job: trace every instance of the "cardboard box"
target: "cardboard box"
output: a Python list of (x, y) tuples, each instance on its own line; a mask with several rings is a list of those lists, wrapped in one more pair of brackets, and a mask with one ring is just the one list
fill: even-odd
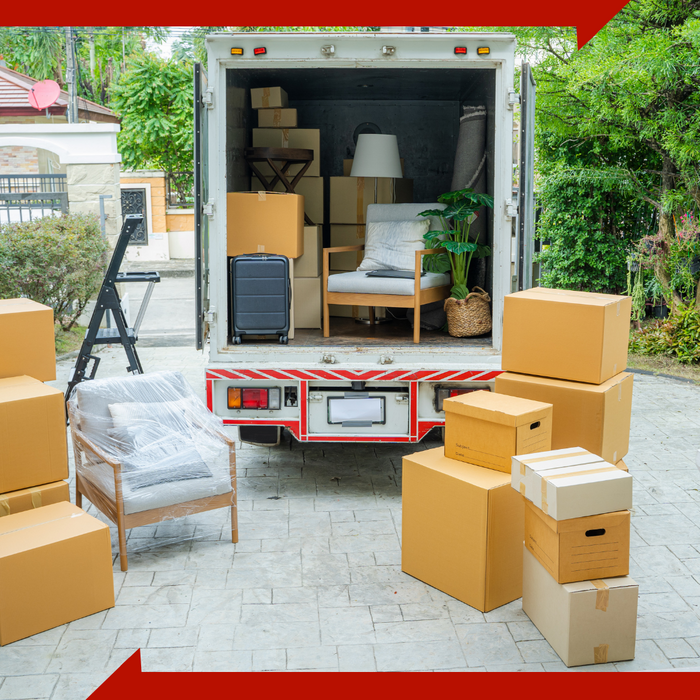
[(560, 521), (628, 509), (632, 507), (633, 479), (628, 473), (605, 461), (600, 461), (597, 456), (587, 453), (579, 456), (551, 459), (539, 456), (528, 460), (528, 455), (520, 456), (513, 460), (513, 472), (518, 471), (520, 475), (519, 493), (555, 520)]
[(615, 466), (619, 469), (620, 469), (626, 472), (629, 472), (628, 466), (626, 464), (623, 460), (619, 460), (616, 464)]
[(304, 252), (304, 221), (303, 216), (304, 198), (300, 195), (284, 193), (246, 192), (229, 192), (227, 196), (227, 253), (229, 257), (243, 254), (258, 253), (268, 253), (282, 255), (291, 258), (300, 257)]
[(564, 584), (558, 584), (525, 548), (524, 554), (522, 607), (524, 611), (568, 667), (629, 660), (634, 658), (635, 650), (638, 594), (638, 585), (628, 576)]
[[(347, 177), (351, 176), (352, 165), (354, 159), (343, 159), (343, 176)], [(402, 172), (402, 176), (406, 175), (405, 174), (404, 160), (402, 157), (400, 160)]]
[(277, 108), (273, 109), (258, 109), (258, 127), (263, 128), (282, 128), (297, 127), (297, 110), (293, 108)]
[[(253, 128), (252, 133), (252, 147), (263, 147), (309, 149), (314, 151), (314, 159), (305, 173), (305, 177), (320, 177), (320, 129), (287, 129)], [(265, 175), (273, 174), (272, 168), (266, 163), (256, 163), (256, 167)], [(287, 175), (296, 175), (304, 167), (300, 164), (290, 165)]]
[(56, 380), (56, 360), (54, 340), (54, 314), (52, 308), (25, 298), (0, 299), (0, 378), (13, 377), (27, 375), (43, 382)]
[(375, 203), (404, 203), (413, 201), (413, 180), (407, 179), (344, 177), (330, 177), (330, 224), (365, 224), (367, 205)]
[[(295, 193), (304, 197), (304, 211), (314, 224), (322, 224), (324, 220), (323, 178), (319, 177), (308, 177), (304, 176), (295, 187)], [(251, 191), (258, 191), (264, 189), (257, 177), (251, 177)], [(279, 192), (286, 192), (283, 183), (277, 182), (273, 190)]]
[(626, 369), (631, 303), (631, 297), (543, 288), (539, 287), (507, 295), (504, 300), (503, 342), (501, 363), (504, 370), (519, 373), (596, 384), (600, 384)]
[(630, 512), (626, 510), (573, 519), (556, 521), (530, 502), (525, 501), (525, 546), (558, 583), (567, 583), (605, 577), (623, 576), (629, 574), (630, 528)]
[(294, 278), (315, 278), (322, 274), (322, 226), (304, 226), (304, 254), (296, 259), (294, 266)]
[(445, 455), (451, 458), (510, 473), (512, 456), (548, 450), (551, 443), (551, 432), (552, 408), (549, 404), (497, 394), (481, 390), (446, 399), (442, 402), (445, 413)]
[(0, 518), (0, 645), (4, 645), (101, 611), (114, 606), (114, 595), (111, 548), (109, 527), (70, 503), (62, 502)]
[(22, 376), (11, 378), (0, 379), (0, 493), (19, 490), (68, 478), (68, 469), (65, 404), (62, 392), (31, 377)]
[(295, 326), (297, 329), (301, 328), (318, 329), (322, 327), (322, 278), (320, 276), (315, 278), (295, 278), (294, 283), (293, 298), (295, 321)]
[(500, 472), (446, 458), (443, 448), (434, 448), (403, 457), (402, 500), (402, 571), (484, 612), (488, 611), (521, 597), (522, 575), (523, 500), (510, 488), (508, 477)]
[(52, 483), (0, 494), (0, 518), (28, 510), (45, 506), (64, 501), (70, 502), (70, 494), (67, 482), (63, 481), (58, 481)]
[(255, 88), (251, 89), (251, 105), (253, 109), (288, 108), (288, 97), (286, 92), (280, 87), (268, 87), (266, 88)]
[[(351, 225), (343, 225), (333, 224), (330, 228), (330, 247), (365, 245), (365, 236), (366, 226), (361, 224)], [(360, 264), (364, 256), (364, 252), (362, 250), (337, 253), (330, 254), (330, 269), (334, 271), (355, 271)]]
[(579, 446), (614, 464), (628, 453), (631, 415), (633, 374), (623, 372), (598, 385), (505, 372), (496, 377), (495, 392), (552, 404), (552, 449)]

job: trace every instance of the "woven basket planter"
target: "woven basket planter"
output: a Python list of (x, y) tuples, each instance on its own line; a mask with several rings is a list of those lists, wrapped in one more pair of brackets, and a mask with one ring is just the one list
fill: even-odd
[(464, 300), (458, 300), (451, 297), (445, 300), (444, 307), (447, 317), (449, 334), (454, 337), (464, 337), (477, 336), (489, 332), (492, 328), (492, 323), (490, 307), (490, 297), (481, 287), (474, 287)]

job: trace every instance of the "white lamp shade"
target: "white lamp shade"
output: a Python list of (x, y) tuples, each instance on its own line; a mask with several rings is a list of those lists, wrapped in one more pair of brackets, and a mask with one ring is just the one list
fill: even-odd
[(359, 134), (350, 176), (355, 177), (371, 177), (402, 178), (402, 171), (397, 139), (396, 135), (384, 134)]

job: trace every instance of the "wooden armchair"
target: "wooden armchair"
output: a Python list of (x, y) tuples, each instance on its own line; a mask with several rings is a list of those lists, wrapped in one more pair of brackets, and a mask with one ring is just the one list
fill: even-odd
[[(126, 530), (224, 507), (230, 507), (232, 543), (238, 541), (235, 442), (217, 427), (217, 422), (178, 372), (160, 372), (152, 374), (89, 381), (77, 385), (68, 403), (68, 410), (76, 465), (76, 505), (81, 506), (83, 495), (117, 526), (121, 571), (127, 571)], [(139, 428), (147, 425), (157, 438), (144, 448), (144, 454), (161, 439), (166, 449), (165, 454), (141, 466), (139, 462), (139, 448), (129, 452), (124, 442), (129, 438), (120, 433), (110, 413), (116, 403), (121, 406), (134, 404), (133, 424)], [(161, 412), (171, 407), (171, 417), (186, 427), (178, 444), (178, 430), (169, 430)], [(148, 420), (138, 409), (144, 406), (157, 415), (157, 420)]]
[[(443, 251), (439, 249), (425, 249), (415, 251), (414, 277), (410, 279), (367, 277), (365, 272), (347, 272), (333, 275), (329, 291), (330, 265), (330, 256), (334, 253), (364, 250), (364, 245), (327, 248), (323, 249), (323, 323), (324, 337), (330, 337), (329, 304), (369, 306), (371, 324), (375, 321), (374, 307), (414, 308), (413, 343), (420, 343), (420, 308), (424, 305), (450, 297), (451, 283), (448, 274), (427, 273), (425, 277), (421, 277), (423, 257)], [(367, 225), (376, 221), (396, 221), (419, 219), (418, 213), (425, 210), (445, 206), (433, 203), (415, 204), (370, 205), (367, 210)], [(431, 217), (431, 229), (442, 229), (439, 219)]]

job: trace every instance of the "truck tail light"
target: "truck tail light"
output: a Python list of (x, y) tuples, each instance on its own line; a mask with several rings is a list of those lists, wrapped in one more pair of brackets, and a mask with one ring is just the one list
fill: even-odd
[(229, 409), (280, 410), (282, 393), (281, 388), (277, 387), (267, 388), (249, 388), (229, 387), (227, 393), (227, 404)]
[(465, 388), (435, 387), (435, 408), (437, 412), (443, 412), (443, 402), (445, 399), (475, 391), (484, 390), (490, 391), (489, 386), (481, 386), (483, 387), (471, 388)]
[(254, 48), (254, 55), (262, 55), (266, 54), (266, 48), (264, 47), (256, 47), (258, 48)]
[(465, 47), (455, 47), (454, 52), (457, 55), (466, 55), (467, 53), (467, 48)]

